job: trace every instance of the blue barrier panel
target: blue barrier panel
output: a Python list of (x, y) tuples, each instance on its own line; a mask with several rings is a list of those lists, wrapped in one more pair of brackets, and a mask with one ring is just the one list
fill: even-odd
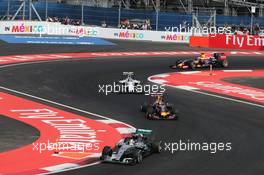
[(71, 37), (53, 36), (46, 37), (30, 36), (23, 36), (5, 35), (0, 35), (0, 40), (2, 40), (8, 43), (17, 43), (36, 44), (60, 44), (79, 45), (116, 45), (113, 43), (102, 39), (90, 37)]

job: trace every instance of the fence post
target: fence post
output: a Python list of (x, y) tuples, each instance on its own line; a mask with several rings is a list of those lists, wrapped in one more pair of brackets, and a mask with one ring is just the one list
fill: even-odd
[(251, 29), (250, 34), (253, 35), (253, 13), (251, 13), (251, 27), (250, 31)]
[(25, 12), (26, 0), (24, 0), (23, 5), (23, 14), (22, 17), (24, 21), (25, 19)]
[(253, 26), (254, 14), (256, 11), (256, 7), (252, 6), (251, 9), (251, 27), (250, 31), (251, 29), (250, 34), (253, 35), (254, 34), (253, 30)]
[(83, 26), (84, 22), (84, 7), (83, 0), (82, 0), (81, 11), (82, 15), (81, 13), (81, 23)]
[(8, 0), (7, 9), (7, 19), (10, 20), (10, 0)]
[(157, 9), (156, 12), (156, 32), (158, 30), (159, 20), (159, 9)]
[(118, 25), (117, 26), (119, 27), (121, 20), (121, 1), (119, 1), (119, 5), (118, 16)]
[(29, 0), (28, 9), (29, 7), (29, 20), (32, 20), (32, 0)]
[(46, 0), (45, 9), (45, 18), (47, 22), (48, 16), (48, 0)]

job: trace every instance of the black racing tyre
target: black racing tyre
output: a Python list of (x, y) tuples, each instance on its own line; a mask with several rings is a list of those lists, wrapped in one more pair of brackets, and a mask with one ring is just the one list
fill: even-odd
[(123, 163), (124, 161), (124, 159), (133, 159), (130, 161), (125, 163), (128, 163), (130, 165), (135, 165), (136, 163), (136, 159), (134, 159), (133, 153), (128, 153), (130, 154), (123, 154), (120, 159)]
[(103, 159), (107, 156), (112, 156), (112, 152), (113, 152), (111, 147), (107, 146), (106, 145), (103, 149), (102, 154), (102, 159)]
[(155, 153), (160, 153), (162, 149), (161, 144), (161, 142), (156, 141), (152, 143), (152, 152)]
[(151, 119), (152, 114), (153, 116), (153, 112), (154, 112), (152, 107), (150, 106), (148, 106), (146, 110), (146, 117), (147, 119)]
[(143, 162), (143, 157), (141, 153), (139, 152), (137, 152), (136, 155), (137, 159), (137, 163), (140, 164)]
[(230, 65), (229, 64), (227, 60), (223, 60), (221, 63), (221, 66), (225, 68), (226, 68)]
[(129, 162), (129, 165), (133, 166), (137, 164), (138, 162), (137, 151), (135, 151), (130, 154), (125, 157), (131, 158), (133, 159)]
[(136, 151), (134, 152), (133, 153), (133, 162), (132, 160), (131, 165), (141, 164), (143, 161), (143, 157), (141, 153), (139, 152), (141, 151)]
[(148, 107), (148, 105), (149, 104), (145, 103), (141, 105), (140, 109), (142, 112), (146, 112)]
[(197, 69), (196, 68), (196, 66), (194, 62), (190, 62), (190, 68), (193, 70)]

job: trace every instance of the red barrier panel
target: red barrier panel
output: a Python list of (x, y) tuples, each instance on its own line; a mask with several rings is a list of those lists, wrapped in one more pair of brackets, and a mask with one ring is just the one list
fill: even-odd
[(190, 39), (190, 46), (193, 47), (198, 47), (196, 46), (201, 47), (209, 47), (209, 37), (205, 36), (191, 36)]
[(264, 50), (264, 38), (259, 36), (247, 35), (233, 35), (217, 34), (213, 34), (208, 37), (202, 37), (192, 36), (190, 40), (190, 46), (196, 46), (213, 48), (232, 49), (252, 50)]
[(212, 48), (223, 48), (236, 49), (255, 50), (264, 50), (264, 38), (259, 37), (261, 36), (245, 35), (232, 35), (219, 34), (215, 35), (210, 35), (209, 38), (209, 47)]

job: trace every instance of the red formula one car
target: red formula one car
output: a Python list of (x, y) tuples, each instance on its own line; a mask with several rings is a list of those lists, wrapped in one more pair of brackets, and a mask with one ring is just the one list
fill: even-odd
[(190, 58), (177, 60), (175, 64), (170, 66), (170, 68), (175, 69), (192, 69), (208, 67), (211, 65), (214, 67), (223, 67), (225, 68), (229, 66), (227, 58), (228, 57), (224, 54), (226, 53), (211, 53), (209, 54), (201, 53), (200, 56), (194, 59)]
[(141, 105), (141, 111), (145, 113), (145, 117), (150, 120), (177, 120), (178, 118), (178, 110), (176, 110), (172, 104), (166, 103), (165, 102), (162, 96), (157, 96), (156, 100), (153, 102), (148, 102)]

